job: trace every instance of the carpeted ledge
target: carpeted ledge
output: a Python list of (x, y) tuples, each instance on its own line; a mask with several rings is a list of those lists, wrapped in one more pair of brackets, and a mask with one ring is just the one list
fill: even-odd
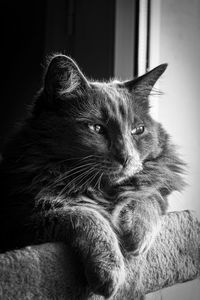
[[(91, 295), (79, 263), (68, 246), (61, 244), (43, 244), (43, 245), (27, 247), (21, 250), (8, 252), (0, 255), (0, 299), (4, 300), (43, 299), (41, 300), (52, 299), (75, 299), (77, 300), (81, 299), (99, 300), (103, 297)], [(146, 294), (174, 284), (194, 279), (200, 276), (200, 224), (195, 215), (188, 211), (170, 213), (162, 219), (162, 229), (154, 244), (147, 254), (136, 258), (132, 257), (127, 264), (127, 278), (125, 284), (120, 289), (114, 298), (116, 300), (125, 300), (139, 299), (141, 294)]]

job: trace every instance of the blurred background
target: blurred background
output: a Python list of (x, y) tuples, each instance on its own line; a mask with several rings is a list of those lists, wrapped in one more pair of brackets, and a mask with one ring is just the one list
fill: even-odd
[[(188, 164), (187, 180), (188, 186), (182, 194), (173, 194), (170, 199), (170, 210), (193, 209), (200, 215), (200, 161), (199, 157), (200, 149), (200, 107), (199, 90), (200, 68), (200, 1), (195, 0), (74, 0), (7, 1), (1, 0), (0, 8), (1, 36), (1, 67), (2, 81), (0, 104), (0, 152), (4, 142), (11, 131), (14, 123), (25, 116), (27, 105), (31, 103), (34, 96), (41, 85), (46, 56), (56, 52), (61, 52), (74, 58), (80, 66), (86, 76), (101, 80), (116, 77), (123, 79), (131, 78), (141, 74), (161, 63), (167, 62), (169, 66), (156, 87), (163, 92), (162, 96), (151, 96), (152, 115), (164, 125), (171, 135), (183, 158)], [(149, 295), (147, 299), (178, 300), (200, 300), (200, 286), (198, 280), (186, 283)]]

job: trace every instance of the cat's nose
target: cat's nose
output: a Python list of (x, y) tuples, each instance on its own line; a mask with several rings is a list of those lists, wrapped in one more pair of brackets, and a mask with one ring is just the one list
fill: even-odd
[(129, 158), (129, 153), (127, 148), (125, 147), (124, 142), (124, 141), (120, 139), (116, 139), (115, 143), (111, 146), (111, 151), (112, 155), (117, 162), (123, 167), (127, 165)]
[(127, 157), (124, 157), (123, 167), (125, 168), (129, 163), (131, 159), (129, 156), (125, 156)]
[(115, 155), (114, 156), (118, 163), (124, 167), (126, 167), (128, 163), (128, 162), (130, 159), (126, 151), (116, 151)]

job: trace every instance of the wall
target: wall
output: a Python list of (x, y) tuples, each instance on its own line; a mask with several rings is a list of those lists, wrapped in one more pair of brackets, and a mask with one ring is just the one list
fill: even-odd
[(183, 0), (164, 0), (161, 6), (161, 27), (160, 50), (160, 61), (170, 63), (162, 84), (162, 88), (165, 94), (162, 98), (159, 108), (159, 119), (164, 123), (179, 146), (184, 159), (188, 164), (188, 172), (187, 181), (189, 185), (183, 195), (174, 197), (171, 203), (171, 209), (187, 209), (185, 208), (195, 209), (200, 215), (200, 160), (199, 156), (200, 142), (200, 135), (198, 131), (200, 128), (200, 120), (199, 116), (200, 110), (199, 85), (200, 75), (200, 2), (196, 0), (189, 1)]
[(15, 121), (24, 116), (26, 108), (26, 105), (30, 103), (37, 90), (39, 89), (42, 76), (42, 66), (44, 54), (44, 38), (45, 34), (44, 30), (45, 22), (45, 1), (10, 1), (2, 0), (0, 12), (1, 32), (1, 87), (0, 110), (0, 152), (2, 144), (3, 144), (12, 128)]
[[(175, 143), (179, 145), (179, 151), (188, 165), (187, 172), (187, 180), (188, 186), (182, 194), (173, 194), (170, 200), (170, 210), (194, 209), (200, 217), (200, 160), (199, 155), (200, 151), (200, 136), (199, 132), (200, 126), (200, 119), (199, 115), (200, 111), (199, 83), (200, 77), (200, 1), (196, 0), (164, 0), (160, 2), (160, 43), (159, 47), (160, 55), (160, 63), (165, 62), (169, 62), (169, 67), (161, 80), (160, 87), (164, 94), (159, 101), (158, 114), (158, 118), (169, 131)], [(148, 299), (156, 300), (160, 299), (165, 300), (200, 300), (200, 285), (198, 280), (190, 283), (178, 285), (148, 297)]]
[(2, 0), (0, 14), (1, 30), (1, 73), (3, 75), (0, 104), (0, 152), (15, 123), (24, 118), (26, 114), (27, 107), (32, 101), (34, 96), (42, 84), (42, 76), (46, 62), (46, 56), (56, 52), (63, 53), (72, 57), (79, 63), (82, 70), (89, 78), (107, 79), (113, 76), (113, 70), (115, 13), (115, 0), (86, 0), (82, 1), (76, 0), (70, 0), (12, 1)]

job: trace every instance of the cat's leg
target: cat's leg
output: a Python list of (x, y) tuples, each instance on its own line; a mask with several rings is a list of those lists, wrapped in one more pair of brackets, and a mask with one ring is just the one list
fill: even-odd
[(118, 224), (120, 235), (121, 240), (123, 247), (126, 251), (126, 252), (130, 252), (134, 255), (138, 255), (147, 251), (151, 246), (160, 229), (160, 222), (161, 210), (158, 199), (159, 195), (153, 195), (143, 199), (135, 199), (129, 200), (129, 203), (123, 207), (119, 214), (118, 219)]
[(33, 216), (32, 223), (35, 227), (34, 230), (36, 234), (36, 242), (55, 241), (61, 241), (69, 243), (80, 258), (84, 267), (86, 277), (91, 288), (96, 293), (102, 295), (107, 298), (115, 294), (120, 285), (124, 282), (125, 275), (124, 264), (124, 260), (119, 247), (117, 237), (107, 220), (99, 213), (91, 209), (80, 207), (69, 207), (62, 209), (58, 209), (46, 212), (45, 215), (40, 213)]

